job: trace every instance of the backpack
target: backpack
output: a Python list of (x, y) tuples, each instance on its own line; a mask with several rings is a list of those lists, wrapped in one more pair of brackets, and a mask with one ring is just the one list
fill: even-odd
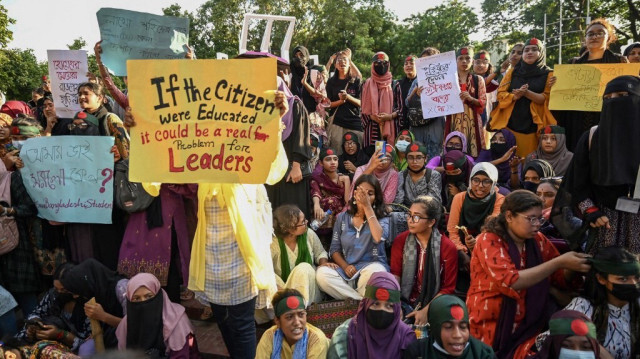
[(19, 235), (17, 225), (15, 220), (13, 217), (3, 216), (0, 219), (0, 255), (2, 255), (10, 252), (16, 248), (19, 242)]
[(134, 213), (146, 210), (151, 204), (155, 198), (145, 191), (141, 183), (130, 182), (128, 174), (129, 168), (129, 163), (127, 159), (116, 162), (115, 167), (115, 201), (117, 206), (121, 209), (129, 213)]

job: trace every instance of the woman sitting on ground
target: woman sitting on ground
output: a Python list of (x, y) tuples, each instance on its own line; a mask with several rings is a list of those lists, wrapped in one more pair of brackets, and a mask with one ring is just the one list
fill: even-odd
[(447, 135), (444, 141), (444, 147), (442, 155), (430, 158), (427, 164), (427, 168), (434, 169), (441, 173), (445, 172), (444, 156), (450, 151), (457, 150), (463, 152), (471, 163), (474, 164), (474, 159), (467, 152), (467, 145), (466, 136), (462, 133), (457, 131), (453, 131)]
[(518, 161), (511, 161), (512, 171), (511, 179), (510, 181), (512, 189), (524, 189), (534, 193), (536, 193), (537, 187), (543, 178), (550, 178), (556, 176), (552, 166), (546, 161), (541, 159), (533, 159), (523, 165), (522, 170), (519, 175), (517, 169)]
[(427, 156), (427, 148), (421, 142), (413, 142), (406, 149), (406, 158), (408, 163), (408, 167), (399, 173), (398, 190), (394, 202), (409, 207), (417, 197), (425, 195), (430, 196), (441, 202), (441, 176), (439, 172), (425, 167)]
[(525, 164), (534, 159), (539, 159), (547, 161), (552, 167), (556, 176), (564, 176), (568, 168), (573, 157), (573, 153), (568, 150), (566, 146), (566, 137), (564, 128), (557, 126), (545, 126), (540, 132), (540, 137), (537, 150), (529, 154), (525, 160)]
[(329, 342), (324, 333), (319, 329), (307, 322), (307, 317), (305, 301), (301, 293), (294, 289), (287, 288), (280, 290), (273, 296), (272, 303), (275, 313), (275, 325), (267, 330), (262, 336), (256, 350), (256, 359), (282, 358), (291, 359), (305, 358), (310, 359), (322, 359), (326, 358)]
[(359, 142), (358, 137), (355, 132), (349, 131), (342, 136), (342, 152), (339, 156), (339, 162), (338, 171), (339, 173), (348, 175), (352, 181), (353, 177), (358, 167), (365, 165), (369, 162), (369, 156), (366, 155)]
[(278, 207), (273, 214), (273, 223), (275, 236), (271, 244), (271, 254), (278, 289), (289, 288), (294, 289), (300, 292), (308, 304), (320, 302), (323, 296), (316, 283), (316, 275), (315, 266), (327, 266), (331, 268), (337, 268), (337, 264), (328, 262), (328, 256), (315, 232), (307, 226), (307, 221), (302, 212), (297, 206), (288, 204)]
[[(381, 151), (375, 151), (370, 159), (368, 164), (360, 167), (356, 171), (353, 179), (355, 183), (362, 174), (375, 175), (381, 187), (383, 194), (383, 202), (386, 204), (392, 204), (395, 198), (398, 186), (398, 172), (392, 167), (392, 160), (395, 151), (391, 145), (387, 144), (383, 156)], [(352, 194), (354, 192), (355, 184), (351, 189)]]

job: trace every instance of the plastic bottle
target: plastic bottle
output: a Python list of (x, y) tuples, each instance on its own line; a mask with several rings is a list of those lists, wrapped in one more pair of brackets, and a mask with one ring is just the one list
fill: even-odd
[(310, 227), (312, 230), (316, 231), (329, 220), (330, 216), (332, 213), (332, 211), (331, 210), (327, 210), (327, 211), (321, 220), (319, 221), (316, 219), (315, 219), (311, 222)]

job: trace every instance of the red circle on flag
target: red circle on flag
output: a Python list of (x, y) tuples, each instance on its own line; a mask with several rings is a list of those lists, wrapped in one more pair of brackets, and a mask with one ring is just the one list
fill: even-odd
[(576, 319), (571, 322), (571, 328), (572, 330), (576, 335), (583, 336), (587, 335), (589, 331), (587, 324), (583, 321), (579, 319)]
[(466, 55), (468, 54), (468, 50), (466, 48), (462, 48), (464, 49), (460, 49), (462, 50), (460, 51), (461, 55)]
[(419, 146), (416, 144), (415, 144), (411, 146), (410, 151), (415, 152), (417, 152), (419, 150)]
[(464, 317), (464, 311), (461, 306), (457, 305), (453, 306), (452, 306), (450, 310), (450, 313), (453, 319), (458, 320), (462, 320)]
[(376, 291), (375, 296), (377, 300), (386, 301), (390, 298), (390, 294), (389, 294), (388, 290), (387, 290), (383, 288), (378, 288)]
[(352, 136), (350, 134), (346, 134), (348, 135), (345, 135), (345, 139), (347, 140), (351, 140)]
[(549, 126), (547, 126), (544, 131), (545, 134), (550, 134), (552, 132), (552, 128)]
[(334, 153), (332, 149), (328, 149), (326, 153), (328, 154), (326, 155), (333, 155)]
[(532, 38), (530, 42), (530, 44), (534, 45), (538, 45), (538, 39), (536, 38)]
[(480, 59), (485, 59), (486, 56), (485, 53), (481, 53), (479, 56)]
[(76, 117), (79, 119), (85, 119), (87, 118), (87, 114), (83, 112), (79, 112)]
[(300, 306), (300, 302), (298, 298), (294, 296), (291, 296), (287, 298), (287, 300), (286, 304), (289, 309), (295, 309)]

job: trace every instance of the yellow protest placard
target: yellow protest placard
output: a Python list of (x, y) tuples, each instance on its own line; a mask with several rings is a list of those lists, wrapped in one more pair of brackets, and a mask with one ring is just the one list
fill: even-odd
[(636, 63), (625, 64), (620, 63), (616, 64), (577, 64), (555, 65), (554, 70), (554, 75), (558, 79), (551, 89), (549, 107), (552, 110), (572, 110), (600, 112), (602, 107), (602, 96), (607, 83), (614, 78), (624, 75), (631, 75), (638, 76), (640, 72), (640, 64)]
[(127, 62), (130, 105), (137, 125), (131, 130), (130, 180), (136, 182), (192, 183), (237, 183), (260, 184), (265, 182), (281, 140), (279, 112), (274, 103), (276, 84), (276, 59), (259, 59), (213, 60), (131, 60)]

